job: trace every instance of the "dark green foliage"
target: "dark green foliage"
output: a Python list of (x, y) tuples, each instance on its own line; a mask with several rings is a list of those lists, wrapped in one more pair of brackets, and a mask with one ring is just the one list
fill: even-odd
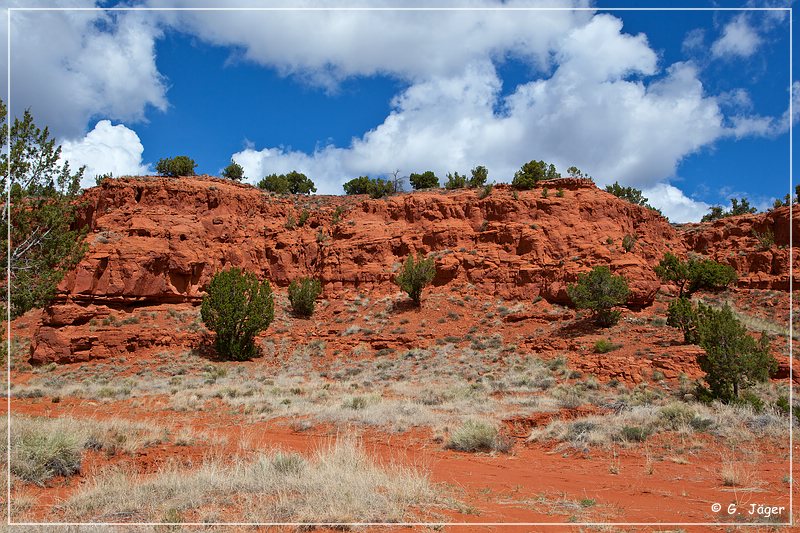
[(545, 187), (542, 189), (541, 196), (543, 198), (548, 198), (549, 194), (549, 191), (547, 187)]
[(569, 177), (574, 178), (587, 178), (590, 177), (586, 174), (585, 174), (579, 169), (575, 166), (572, 166), (567, 169), (567, 173)]
[(667, 325), (681, 329), (684, 335), (684, 342), (688, 344), (695, 344), (699, 341), (697, 331), (697, 312), (689, 299), (682, 297), (674, 300), (669, 304), (667, 318)]
[(607, 266), (598, 266), (588, 273), (579, 275), (577, 283), (568, 285), (567, 292), (574, 305), (578, 308), (591, 310), (595, 316), (596, 323), (601, 326), (611, 326), (619, 320), (621, 313), (612, 308), (624, 304), (629, 294), (628, 284), (622, 275), (613, 275)]
[(767, 228), (763, 233), (752, 230), (753, 236), (759, 241), (759, 245), (758, 249), (761, 251), (766, 251), (770, 249), (775, 243), (775, 239), (774, 234), (771, 229)]
[(477, 166), (471, 170), (471, 177), (469, 180), (469, 187), (474, 188), (481, 187), (485, 185), (488, 178), (488, 170), (483, 166)]
[(729, 402), (738, 398), (742, 390), (758, 382), (765, 382), (778, 366), (769, 351), (769, 340), (765, 332), (758, 341), (750, 336), (728, 305), (718, 310), (699, 304), (697, 311), (697, 333), (699, 344), (706, 353), (698, 359), (699, 366), (706, 374), (705, 379), (713, 396), (724, 402)]
[[(445, 184), (445, 188), (449, 190), (464, 188), (467, 186), (467, 178), (465, 175), (461, 175), (457, 172), (453, 173), (454, 174), (448, 173), (447, 176), (447, 181)], [(437, 183), (438, 186), (438, 180)]]
[(532, 189), (539, 181), (555, 179), (561, 177), (553, 164), (548, 164), (543, 161), (538, 161), (532, 160), (522, 166), (520, 170), (516, 172), (512, 181), (513, 186), (520, 189)]
[(8, 235), (9, 215), (12, 222), (10, 230), (11, 316), (16, 317), (35, 307), (45, 307), (55, 294), (57, 286), (67, 272), (76, 266), (86, 251), (83, 241), (87, 229), (77, 224), (77, 201), (84, 167), (73, 173), (68, 164), (60, 161), (61, 149), (50, 136), (48, 127), (41, 129), (37, 127), (29, 110), (24, 111), (22, 119), (15, 118), (10, 131), (10, 147), (5, 151), (8, 132), (5, 105), (0, 100), (0, 190), (5, 199), (10, 184), (11, 205), (10, 212), (7, 204), (2, 211), (2, 257), (0, 261), (3, 288), (0, 292), (2, 312), (9, 303), (6, 299)]
[(293, 280), (288, 287), (288, 297), (294, 314), (298, 316), (309, 317), (313, 314), (316, 299), (322, 291), (322, 286), (319, 280), (311, 278), (302, 278), (298, 280)]
[(303, 226), (304, 226), (308, 219), (310, 215), (310, 213), (307, 209), (303, 209), (300, 214), (298, 221), (298, 226), (302, 227)]
[(491, 195), (493, 188), (493, 184), (488, 184), (490, 185), (483, 186), (480, 191), (478, 195), (478, 199), (483, 199)]
[(420, 306), (421, 291), (433, 280), (436, 271), (433, 257), (425, 259), (422, 254), (418, 254), (415, 260), (413, 255), (409, 255), (406, 259), (399, 274), (396, 278), (396, 282), (402, 290), (406, 292), (413, 301), (415, 305)]
[(634, 426), (624, 426), (620, 431), (620, 436), (622, 440), (629, 442), (642, 442), (646, 440), (650, 433), (648, 429), (642, 427)]
[(166, 176), (176, 177), (179, 176), (195, 176), (195, 169), (197, 165), (194, 160), (186, 156), (182, 155), (171, 158), (163, 158), (158, 161), (155, 168), (158, 174)]
[(304, 174), (294, 171), (292, 171), (285, 175), (289, 184), (289, 192), (293, 194), (309, 194), (317, 191), (314, 182)]
[(109, 172), (109, 173), (100, 174), (95, 176), (95, 182), (96, 186), (101, 186), (105, 180), (113, 179), (113, 173)]
[(384, 180), (380, 178), (370, 178), (366, 176), (361, 176), (348, 181), (343, 186), (344, 190), (347, 195), (368, 194), (373, 198), (380, 198), (396, 192), (395, 186), (393, 182)]
[(605, 187), (606, 191), (620, 198), (636, 205), (645, 206), (648, 204), (648, 198), (644, 197), (641, 190), (631, 187), (627, 187), (621, 186), (617, 181), (613, 184)]
[(317, 190), (312, 180), (311, 180), (303, 174), (295, 171), (292, 171), (287, 174), (272, 174), (264, 177), (257, 185), (261, 189), (280, 194), (309, 194)]
[(721, 290), (737, 280), (737, 273), (732, 267), (718, 263), (712, 260), (691, 258), (686, 261), (682, 261), (669, 251), (654, 269), (657, 275), (665, 282), (675, 282), (679, 287), (679, 297), (690, 295), (700, 289)]
[(272, 174), (264, 177), (257, 183), (257, 187), (261, 189), (279, 194), (289, 194), (289, 181), (285, 175)]
[(222, 171), (221, 176), (227, 179), (235, 181), (242, 181), (244, 178), (244, 170), (242, 166), (235, 162), (236, 161), (231, 160), (231, 163)]
[(607, 353), (619, 349), (622, 345), (614, 343), (606, 339), (601, 339), (596, 341), (594, 345), (594, 351), (597, 353)]
[(558, 188), (556, 193), (556, 197), (563, 198), (565, 195), (565, 193), (563, 189), (562, 188)]
[(623, 249), (627, 252), (631, 252), (635, 244), (637, 239), (635, 235), (627, 234), (623, 237), (622, 245)]
[(439, 187), (439, 178), (431, 171), (427, 171), (421, 174), (415, 173), (410, 174), (409, 179), (413, 189), (416, 190)]
[(259, 281), (255, 274), (236, 268), (216, 273), (206, 289), (207, 294), (203, 299), (201, 309), (202, 320), (208, 329), (216, 332), (216, 347), (220, 356), (235, 360), (245, 360), (256, 356), (255, 336), (269, 326), (274, 316), (274, 306), (271, 288), (268, 281)]
[(757, 211), (756, 207), (751, 207), (747, 198), (743, 198), (740, 200), (733, 198), (731, 200), (731, 210), (726, 211), (720, 206), (714, 206), (709, 209), (709, 213), (703, 216), (701, 220), (703, 222), (707, 222), (727, 217), (756, 213)]

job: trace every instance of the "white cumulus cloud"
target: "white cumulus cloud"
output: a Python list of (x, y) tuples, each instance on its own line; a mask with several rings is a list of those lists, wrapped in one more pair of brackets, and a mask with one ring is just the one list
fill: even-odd
[[(46, 124), (57, 137), (73, 137), (83, 133), (90, 118), (99, 117), (128, 121), (143, 121), (148, 105), (166, 111), (166, 84), (155, 63), (155, 40), (161, 33), (150, 14), (139, 12), (120, 13), (65, 11), (13, 11), (11, 18), (11, 90), (12, 112), (18, 117), (24, 109), (30, 108), (38, 124)], [(87, 0), (74, 0), (62, 3), (61, 7), (92, 7), (94, 3)], [(6, 82), (6, 53), (0, 54), (0, 77)], [(0, 41), (5, 45), (8, 36), (5, 15), (0, 28)], [(28, 7), (36, 3), (16, 1), (15, 5)]]
[(761, 44), (762, 40), (755, 28), (753, 28), (745, 14), (741, 14), (732, 19), (729, 23), (724, 26), (721, 37), (713, 43), (711, 47), (712, 54), (716, 57), (742, 57), (746, 58), (752, 56)]
[(132, 130), (121, 124), (114, 125), (108, 120), (101, 120), (81, 139), (62, 141), (62, 160), (67, 161), (74, 170), (85, 164), (86, 168), (81, 186), (87, 188), (95, 185), (95, 176), (111, 172), (115, 176), (148, 174), (151, 170), (142, 162), (143, 146), (137, 134)]

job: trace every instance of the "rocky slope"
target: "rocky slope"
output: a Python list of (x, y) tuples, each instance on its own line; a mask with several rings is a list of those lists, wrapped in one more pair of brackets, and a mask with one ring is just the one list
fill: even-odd
[[(398, 292), (391, 279), (408, 253), (419, 253), (436, 256), (435, 292), (467, 287), (480, 298), (530, 301), (539, 297), (551, 303), (567, 303), (566, 285), (594, 266), (608, 263), (614, 272), (625, 276), (632, 288), (629, 304), (634, 307), (650, 306), (661, 284), (652, 270), (667, 250), (682, 256), (690, 251), (701, 252), (734, 266), (742, 276), (742, 286), (785, 290), (788, 286), (788, 250), (780, 248), (788, 243), (788, 207), (767, 214), (675, 228), (653, 211), (630, 204), (596, 188), (591, 181), (565, 179), (544, 189), (516, 192), (507, 186), (496, 186), (485, 198), (476, 190), (414, 192), (381, 199), (336, 196), (286, 197), (271, 195), (249, 186), (209, 177), (182, 178), (141, 177), (108, 180), (85, 194), (82, 218), (89, 228), (89, 251), (76, 269), (63, 280), (57, 302), (45, 312), (32, 346), (33, 362), (85, 360), (156, 345), (167, 345), (193, 335), (135, 326), (98, 334), (88, 325), (115, 319), (115, 310), (198, 302), (213, 273), (231, 266), (247, 268), (282, 288), (296, 277), (313, 276), (323, 281), (326, 299), (357, 288), (379, 296)], [(771, 228), (777, 244), (759, 252), (752, 231), (764, 232)], [(635, 236), (635, 244), (627, 252), (621, 243), (626, 235)]]

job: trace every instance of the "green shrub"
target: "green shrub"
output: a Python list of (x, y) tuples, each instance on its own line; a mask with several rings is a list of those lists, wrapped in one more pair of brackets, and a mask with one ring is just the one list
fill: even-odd
[(561, 198), (565, 197), (565, 193), (563, 189), (562, 188), (558, 188), (556, 193), (556, 197)]
[(288, 297), (294, 314), (305, 317), (310, 317), (313, 313), (316, 299), (322, 291), (322, 286), (319, 280), (308, 278), (300, 278), (302, 279), (292, 281), (288, 288)]
[(737, 273), (732, 267), (718, 263), (712, 260), (691, 258), (682, 262), (678, 257), (668, 251), (654, 270), (659, 277), (665, 282), (675, 282), (679, 287), (679, 297), (690, 295), (700, 289), (721, 290), (737, 280)]
[(548, 198), (549, 194), (549, 191), (547, 187), (545, 187), (542, 189), (541, 196), (543, 198)]
[(481, 187), (485, 185), (488, 178), (488, 170), (483, 166), (477, 166), (471, 170), (471, 177), (469, 180), (469, 187), (474, 188)]
[(636, 426), (624, 426), (620, 431), (620, 439), (629, 442), (642, 442), (646, 440), (650, 433), (648, 429), (642, 427)]
[(420, 306), (421, 291), (433, 280), (436, 272), (433, 258), (424, 258), (422, 254), (418, 254), (415, 262), (413, 255), (409, 255), (406, 259), (402, 267), (400, 274), (396, 277), (396, 281), (400, 288), (407, 293), (416, 306)]
[(630, 252), (635, 245), (637, 239), (635, 235), (627, 234), (623, 237), (622, 244), (623, 248), (626, 252)]
[(307, 209), (303, 209), (299, 217), (298, 222), (298, 226), (302, 227), (303, 226), (304, 226), (308, 219), (310, 215), (310, 213)]
[(594, 351), (597, 353), (607, 353), (619, 349), (622, 345), (614, 343), (605, 339), (601, 339), (596, 341), (594, 345)]
[(698, 342), (697, 333), (697, 313), (691, 302), (686, 298), (677, 298), (669, 304), (666, 324), (672, 327), (679, 328), (683, 332), (684, 338), (684, 342), (688, 344), (694, 344)]
[(453, 173), (454, 174), (448, 173), (447, 176), (447, 181), (445, 184), (445, 188), (449, 190), (464, 188), (467, 186), (467, 178), (465, 175), (461, 175), (457, 172)]
[(244, 178), (244, 170), (242, 166), (235, 162), (236, 161), (231, 160), (231, 163), (222, 171), (221, 176), (227, 179), (235, 181), (242, 181)]
[(274, 318), (274, 306), (271, 288), (268, 281), (259, 281), (255, 274), (236, 268), (216, 273), (207, 287), (207, 293), (202, 302), (201, 309), (201, 316), (204, 323), (209, 330), (216, 332), (216, 347), (220, 356), (236, 360), (246, 360), (256, 355), (257, 351), (254, 340), (256, 335), (267, 328)]
[(191, 176), (195, 175), (195, 169), (197, 165), (194, 160), (186, 156), (181, 155), (173, 158), (163, 158), (158, 161), (156, 165), (156, 172), (161, 175), (174, 177), (179, 176)]
[(264, 177), (257, 185), (260, 188), (272, 192), (283, 194), (291, 193), (294, 194), (309, 194), (317, 190), (313, 181), (304, 174), (294, 170), (286, 174), (272, 174)]
[(467, 420), (451, 434), (446, 447), (454, 450), (466, 452), (492, 451), (507, 452), (510, 448), (510, 442), (501, 437), (496, 427), (486, 422), (473, 420)]
[(257, 187), (261, 189), (279, 194), (289, 194), (289, 182), (285, 175), (270, 174), (264, 177), (258, 182)]
[(777, 367), (777, 363), (770, 353), (768, 336), (764, 332), (758, 342), (750, 336), (745, 328), (727, 305), (718, 310), (700, 304), (698, 312), (698, 334), (701, 346), (706, 352), (698, 361), (700, 367), (706, 374), (705, 379), (712, 394), (723, 402), (729, 402), (739, 397), (740, 391), (758, 382), (766, 382)]
[(516, 172), (512, 181), (512, 186), (521, 189), (530, 189), (536, 186), (539, 181), (555, 179), (560, 177), (554, 165), (545, 163), (544, 161), (538, 161), (532, 160), (522, 166), (520, 170)]
[(10, 452), (10, 468), (12, 473), (24, 480), (40, 485), (50, 478), (57, 476), (69, 476), (79, 472), (81, 465), (81, 447), (76, 436), (59, 431), (50, 433), (24, 425), (17, 430), (12, 422), (12, 440)]
[(775, 239), (774, 234), (771, 229), (768, 228), (765, 232), (761, 233), (753, 230), (753, 236), (758, 240), (759, 244), (758, 249), (761, 251), (766, 251), (770, 249), (775, 243)]
[(595, 317), (596, 323), (601, 326), (609, 326), (614, 324), (619, 320), (621, 313), (612, 308), (624, 304), (629, 294), (628, 284), (623, 276), (612, 275), (610, 269), (605, 266), (598, 266), (588, 273), (579, 275), (577, 283), (568, 285), (567, 290), (568, 295), (577, 308), (591, 310)]
[(489, 196), (493, 190), (493, 186), (494, 185), (490, 184), (489, 185), (483, 186), (479, 193), (478, 192), (478, 197), (479, 199), (483, 199)]
[(410, 174), (409, 180), (414, 190), (418, 190), (423, 189), (439, 187), (439, 178), (431, 171), (427, 171), (421, 174), (415, 173)]
[(380, 178), (372, 179), (366, 176), (360, 176), (349, 181), (342, 185), (347, 195), (368, 194), (373, 198), (380, 198), (396, 192), (395, 186), (391, 181), (387, 181)]
[(709, 209), (709, 213), (702, 217), (701, 222), (708, 222), (723, 218), (745, 214), (752, 214), (757, 212), (756, 207), (751, 207), (747, 198), (742, 198), (738, 200), (732, 197), (731, 202), (731, 210), (726, 211), (720, 206), (713, 206)]

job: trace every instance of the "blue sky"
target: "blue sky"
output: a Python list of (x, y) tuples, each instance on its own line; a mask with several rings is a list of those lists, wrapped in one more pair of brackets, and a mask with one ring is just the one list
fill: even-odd
[[(187, 153), (198, 162), (198, 172), (216, 174), (233, 158), (242, 164), (251, 183), (270, 173), (299, 169), (314, 179), (321, 193), (341, 194), (341, 183), (362, 174), (377, 176), (399, 169), (401, 175), (433, 168), (439, 175), (486, 164), (492, 181), (510, 181), (515, 169), (532, 158), (553, 161), (562, 171), (573, 163), (594, 176), (600, 186), (616, 180), (639, 188), (674, 221), (698, 220), (710, 206), (744, 194), (763, 209), (789, 190), (788, 104), (790, 99), (788, 13), (776, 11), (603, 11), (603, 7), (645, 6), (702, 7), (711, 2), (555, 1), (528, 2), (517, 0), (504, 5), (588, 5), (595, 11), (345, 12), (141, 12), (134, 13), (14, 12), (12, 20), (12, 114), (30, 106), (39, 124), (48, 124), (63, 144), (65, 158), (88, 167), (87, 187), (96, 173), (147, 174), (159, 158)], [(171, 6), (219, 5), (210, 1), (175, 0)], [(502, 7), (497, 0), (474, 0), (470, 5)], [(788, 5), (776, 2), (725, 4), (770, 7)], [(74, 6), (92, 6), (91, 0), (71, 0)]]

